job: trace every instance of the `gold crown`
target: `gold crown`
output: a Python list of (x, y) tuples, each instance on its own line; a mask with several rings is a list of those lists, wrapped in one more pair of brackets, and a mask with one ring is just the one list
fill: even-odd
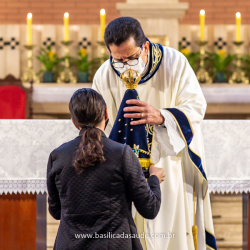
[[(126, 72), (121, 73), (120, 79), (124, 82), (127, 89), (136, 89), (137, 86), (141, 79), (141, 75), (138, 71), (132, 70), (131, 68), (125, 71)], [(136, 73), (136, 77), (134, 79), (134, 73)]]

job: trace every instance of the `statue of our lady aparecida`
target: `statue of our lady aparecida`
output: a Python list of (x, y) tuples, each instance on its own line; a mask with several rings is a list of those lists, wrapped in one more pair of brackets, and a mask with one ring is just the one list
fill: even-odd
[[(141, 76), (139, 72), (131, 69), (129, 69), (122, 73), (120, 77), (127, 89), (122, 100), (115, 122), (113, 127), (110, 133), (109, 138), (113, 140), (130, 146), (138, 158), (140, 163), (142, 167), (142, 171), (147, 179), (149, 176), (149, 168), (152, 163), (151, 160), (151, 155), (152, 143), (148, 143), (151, 141), (152, 142), (153, 131), (148, 128), (146, 124), (135, 125), (137, 126), (130, 125), (131, 120), (140, 120), (137, 118), (125, 118), (123, 109), (133, 105), (126, 104), (126, 101), (132, 99), (139, 99), (138, 93), (136, 90), (136, 88), (141, 79)], [(144, 229), (145, 220), (137, 211), (134, 218), (138, 233), (138, 234), (142, 234), (145, 230)], [(144, 249), (146, 248), (146, 243), (145, 239), (141, 238), (141, 242)]]
[[(136, 90), (138, 83), (141, 79), (140, 72), (129, 69), (121, 74), (121, 79), (125, 84), (127, 89), (122, 100), (115, 122), (111, 132), (109, 138), (113, 140), (130, 146), (138, 158), (142, 167), (142, 169), (146, 178), (149, 177), (149, 170), (148, 172), (149, 167), (152, 163), (150, 158), (151, 152), (151, 145), (148, 141), (153, 141), (148, 137), (153, 135), (152, 130), (151, 132), (147, 129), (145, 124), (141, 124), (136, 126), (130, 125), (130, 123), (133, 118), (125, 118), (123, 109), (133, 105), (126, 104), (126, 101), (132, 99), (140, 99)], [(139, 120), (137, 117), (135, 120)]]

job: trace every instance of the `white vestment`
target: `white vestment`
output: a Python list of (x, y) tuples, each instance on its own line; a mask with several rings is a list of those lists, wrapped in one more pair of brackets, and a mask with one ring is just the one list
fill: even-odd
[[(204, 150), (200, 126), (205, 114), (206, 106), (206, 102), (196, 77), (186, 58), (180, 52), (168, 47), (163, 47), (163, 57), (160, 65), (156, 73), (147, 81), (138, 85), (136, 89), (139, 95), (140, 100), (145, 102), (160, 110), (165, 118), (165, 127), (154, 126), (154, 133), (152, 145), (151, 160), (156, 166), (164, 169), (166, 175), (165, 180), (161, 185), (162, 198), (160, 210), (157, 216), (154, 220), (145, 220), (145, 233), (150, 234), (165, 234), (165, 239), (158, 236), (145, 239), (147, 240), (147, 250), (194, 250), (194, 245), (192, 233), (192, 227), (194, 223), (194, 204), (196, 213), (195, 222), (198, 228), (198, 250), (215, 249), (206, 244), (206, 236), (205, 229), (212, 238), (214, 233), (209, 196), (207, 189), (207, 182), (199, 170), (190, 159), (188, 151), (188, 146), (178, 123), (173, 115), (165, 108), (174, 108), (180, 110), (188, 119), (193, 131), (193, 137), (190, 147), (201, 158), (203, 170), (206, 171), (205, 163)], [(102, 95), (108, 107), (109, 123), (105, 132), (108, 137), (116, 118), (117, 113), (126, 90), (126, 86), (112, 68), (109, 59), (100, 67), (95, 76), (92, 87)], [(195, 190), (196, 202), (194, 203), (193, 194), (194, 177), (195, 175)], [(172, 233), (172, 238), (168, 237)]]

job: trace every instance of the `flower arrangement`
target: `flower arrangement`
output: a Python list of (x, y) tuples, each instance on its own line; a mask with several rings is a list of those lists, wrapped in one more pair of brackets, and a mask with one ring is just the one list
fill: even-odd
[(199, 66), (199, 62), (200, 54), (199, 52), (191, 52), (186, 48), (184, 48), (180, 50), (181, 53), (185, 55), (190, 65), (194, 71), (195, 72), (197, 72)]
[[(228, 82), (228, 77), (232, 74), (232, 70), (235, 65), (234, 66), (234, 61), (237, 57), (236, 55), (232, 55), (223, 50), (219, 50), (216, 52), (210, 53), (206, 51), (205, 54), (205, 68), (214, 79), (214, 82), (219, 83), (224, 83)], [(192, 67), (194, 71), (195, 73), (199, 69), (200, 59), (200, 52), (191, 52), (187, 49), (186, 48), (180, 49), (179, 47), (180, 52), (184, 54), (186, 57), (191, 67)], [(243, 57), (245, 58), (241, 60), (245, 62), (243, 69), (249, 73), (250, 76), (250, 55)]]
[(57, 71), (58, 67), (58, 65), (64, 60), (64, 56), (63, 58), (59, 58), (56, 53), (52, 51), (51, 46), (49, 46), (47, 50), (43, 48), (41, 48), (39, 55), (35, 57), (42, 63), (42, 68), (38, 73), (38, 75), (42, 73), (43, 73), (43, 78), (44, 82), (53, 82), (55, 72)]
[(90, 61), (88, 61), (88, 55), (87, 50), (83, 48), (84, 49), (79, 49), (77, 55), (78, 53), (78, 58), (75, 60), (77, 67), (80, 73), (81, 72), (88, 72), (89, 68), (92, 64), (92, 62)]
[(250, 74), (250, 54), (242, 56), (241, 61), (242, 59), (243, 64), (242, 69), (246, 74), (249, 78)]
[(86, 49), (85, 48), (81, 49), (79, 47), (78, 53), (78, 57), (74, 59), (76, 65), (78, 70), (78, 81), (81, 82), (88, 82), (90, 67), (92, 64), (93, 66), (93, 61), (88, 60), (88, 54)]
[(233, 65), (233, 61), (236, 57), (236, 55), (231, 55), (227, 53), (223, 50), (218, 50), (218, 52), (212, 53), (208, 53), (208, 62), (211, 63), (212, 67), (212, 74), (216, 83), (223, 83), (227, 82), (227, 79), (229, 75), (232, 72), (231, 67)]

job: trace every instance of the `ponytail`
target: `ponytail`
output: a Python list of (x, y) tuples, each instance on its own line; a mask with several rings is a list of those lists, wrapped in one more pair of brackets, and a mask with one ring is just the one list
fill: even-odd
[(85, 127), (86, 129), (82, 135), (80, 143), (74, 155), (73, 164), (79, 174), (84, 171), (87, 167), (92, 166), (98, 163), (103, 164), (105, 161), (103, 150), (103, 146), (101, 141), (102, 137), (101, 129), (96, 128), (105, 118), (105, 114), (106, 104), (102, 96), (96, 91), (92, 89), (88, 88), (83, 88), (76, 91), (71, 98), (69, 105), (69, 109), (71, 114), (72, 119), (77, 126), (81, 128)]
[(88, 127), (81, 137), (81, 141), (77, 150), (76, 151), (76, 156), (73, 162), (77, 172), (78, 173), (80, 174), (86, 168), (90, 166), (93, 166), (98, 163), (103, 164), (105, 161), (103, 150), (103, 146), (101, 141), (102, 135), (101, 131), (99, 129), (92, 127), (93, 128)]

